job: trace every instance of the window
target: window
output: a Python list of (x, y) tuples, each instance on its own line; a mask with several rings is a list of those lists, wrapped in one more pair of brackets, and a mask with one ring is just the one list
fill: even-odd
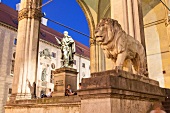
[(15, 37), (14, 41), (14, 45), (17, 45), (17, 39)]
[(76, 65), (76, 60), (74, 60), (74, 65)]
[(9, 88), (9, 90), (8, 94), (12, 94), (12, 88)]
[(51, 70), (50, 82), (51, 83), (53, 83), (53, 72)]
[(52, 57), (55, 58), (56, 58), (56, 53), (52, 52)]
[(82, 63), (82, 67), (86, 68), (85, 67), (85, 63)]
[(50, 79), (50, 83), (53, 83), (53, 75), (51, 73)]
[(14, 74), (14, 66), (15, 60), (12, 60), (11, 64), (12, 62), (11, 67), (11, 74)]
[(13, 58), (15, 59), (16, 53), (15, 51), (13, 54)]
[(53, 62), (51, 65), (52, 70), (53, 69), (55, 69), (55, 64)]

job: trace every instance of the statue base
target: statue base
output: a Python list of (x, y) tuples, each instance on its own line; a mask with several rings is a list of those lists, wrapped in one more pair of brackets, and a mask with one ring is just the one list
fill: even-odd
[(71, 89), (74, 91), (78, 90), (77, 89), (77, 74), (78, 74), (77, 70), (72, 68), (67, 67), (64, 67), (57, 69), (54, 71), (53, 70), (54, 85), (54, 91), (52, 95), (53, 97), (56, 96), (65, 96), (65, 91), (67, 87), (68, 83), (69, 84), (71, 85)]
[(123, 71), (119, 71), (118, 73), (114, 70), (110, 70), (108, 71), (100, 72), (91, 74), (91, 78), (83, 78), (82, 81), (82, 88), (78, 93), (81, 99), (81, 113), (147, 113), (151, 110), (153, 102), (163, 101), (165, 98), (165, 90), (159, 87), (159, 83), (156, 81), (148, 78), (133, 74)]

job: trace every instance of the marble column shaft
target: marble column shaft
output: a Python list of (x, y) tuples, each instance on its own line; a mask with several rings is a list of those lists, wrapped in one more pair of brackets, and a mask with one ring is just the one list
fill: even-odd
[[(33, 81), (34, 83), (37, 75), (38, 51), (39, 41), (39, 33), (40, 21), (42, 16), (41, 11), (42, 10), (36, 8), (41, 5), (41, 0), (21, 0), (21, 9), (19, 12), (18, 17), (19, 21), (18, 28), (17, 45), (16, 50), (15, 67), (14, 68), (14, 77), (13, 81), (12, 94), (15, 98), (16, 99), (26, 99), (31, 98), (31, 89), (33, 86)], [(28, 83), (30, 83), (30, 87), (29, 85)]]

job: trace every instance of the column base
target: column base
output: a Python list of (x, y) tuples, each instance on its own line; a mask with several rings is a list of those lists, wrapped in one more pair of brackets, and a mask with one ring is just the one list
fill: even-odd
[(15, 94), (11, 94), (9, 102), (14, 102), (16, 100), (20, 100), (31, 99), (33, 97), (30, 93), (24, 94), (19, 93)]

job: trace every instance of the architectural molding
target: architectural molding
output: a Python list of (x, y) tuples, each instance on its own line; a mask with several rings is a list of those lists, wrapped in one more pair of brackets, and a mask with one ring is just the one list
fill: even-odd
[(39, 20), (41, 20), (42, 15), (43, 16), (41, 12), (41, 10), (33, 8), (31, 9), (26, 8), (22, 9), (21, 11), (19, 11), (18, 15), (18, 19), (19, 21), (25, 18), (29, 18)]
[(170, 16), (168, 16), (165, 22), (166, 27), (169, 26), (170, 22)]
[(150, 27), (156, 25), (163, 23), (165, 23), (166, 27), (168, 24), (166, 23), (166, 19), (162, 18), (164, 19), (162, 19), (148, 23), (144, 25), (144, 28)]
[(1, 26), (5, 27), (9, 29), (17, 32), (17, 28), (14, 27), (9, 25), (2, 22), (0, 22), (0, 26)]
[(96, 45), (96, 40), (94, 39), (90, 39), (90, 46), (92, 46)]
[(81, 0), (77, 0), (77, 1), (84, 13), (87, 20), (90, 31), (90, 37), (93, 37), (94, 33), (95, 25), (93, 17), (90, 10), (85, 2)]

